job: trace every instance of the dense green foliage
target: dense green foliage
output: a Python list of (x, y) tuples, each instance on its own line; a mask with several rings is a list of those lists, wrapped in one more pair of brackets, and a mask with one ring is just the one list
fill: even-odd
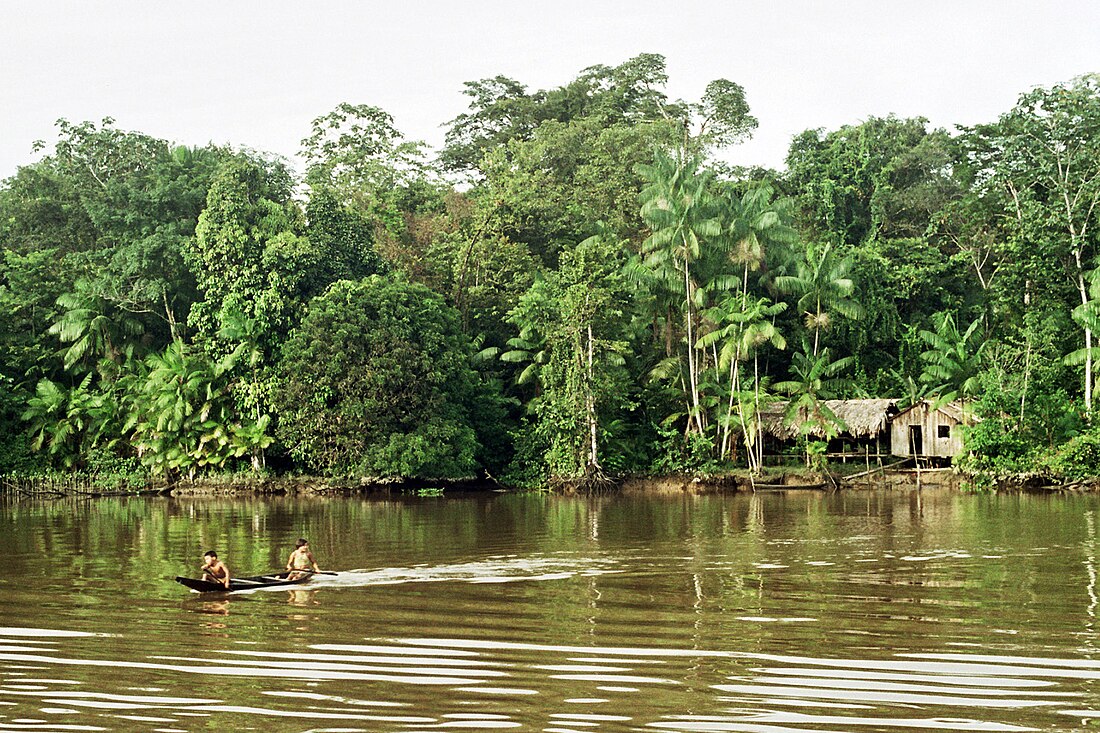
[(180, 146), (103, 124), (59, 122), (56, 143), (0, 185), (0, 471), (65, 470), (176, 478), (226, 471), (299, 471), (341, 476), (470, 476), (483, 472), (522, 483), (597, 482), (622, 473), (761, 468), (763, 416), (782, 399), (786, 421), (802, 426), (806, 460), (820, 459), (810, 433), (834, 435), (845, 427), (824, 401), (861, 396), (968, 401), (967, 466), (988, 473), (1039, 469), (1073, 478), (1100, 473), (1094, 409), (1100, 309), (1100, 77), (1088, 76), (1025, 92), (997, 121), (952, 131), (929, 128), (925, 119), (874, 118), (835, 130), (808, 130), (792, 140), (785, 171), (738, 171), (716, 162), (720, 150), (749, 136), (757, 125), (741, 86), (719, 78), (695, 102), (667, 98), (664, 58), (646, 53), (616, 66), (593, 66), (559, 88), (534, 91), (504, 76), (467, 83), (470, 108), (447, 124), (446, 144), (434, 161), (422, 142), (406, 140), (385, 110), (348, 103), (314, 119), (301, 145), (307, 173), (299, 180), (284, 162), (246, 150)]
[(427, 287), (374, 276), (358, 282), (340, 281), (311, 302), (306, 316), (285, 342), (278, 370), (281, 376), (276, 402), (280, 418), (278, 436), (305, 469), (331, 475), (463, 477), (475, 473), (480, 446), (472, 419), (474, 402), (483, 397), (470, 362), (470, 343), (461, 332), (458, 313)]

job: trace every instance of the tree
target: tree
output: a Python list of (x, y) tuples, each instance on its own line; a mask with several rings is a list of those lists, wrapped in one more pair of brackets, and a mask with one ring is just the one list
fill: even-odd
[(351, 197), (357, 192), (370, 195), (399, 184), (408, 175), (420, 175), (424, 170), (423, 155), (424, 142), (406, 141), (395, 126), (391, 115), (378, 107), (341, 103), (331, 112), (313, 120), (311, 135), (302, 140), (302, 154), (307, 166), (307, 182), (313, 185), (329, 185)]
[(660, 120), (680, 109), (679, 105), (670, 105), (661, 89), (667, 81), (664, 57), (656, 54), (641, 54), (615, 67), (598, 65), (587, 68), (571, 83), (556, 88), (531, 92), (520, 82), (502, 75), (465, 83), (464, 94), (471, 99), (470, 112), (461, 114), (449, 123), (445, 145), (439, 157), (445, 169), (458, 172), (481, 170), (482, 161), (488, 153), (505, 147), (509, 142), (528, 140), (543, 123), (551, 121), (566, 125), (581, 120), (593, 120), (599, 127), (630, 126)]
[[(194, 285), (180, 256), (185, 242), (193, 236), (197, 220), (207, 200), (207, 191), (217, 168), (226, 160), (245, 157), (225, 148), (172, 146), (167, 142), (141, 133), (120, 131), (108, 117), (99, 127), (90, 122), (75, 124), (58, 120), (59, 138), (52, 154), (37, 166), (49, 168), (68, 182), (79, 203), (77, 208), (94, 229), (94, 245), (85, 256), (72, 258), (85, 270), (78, 276), (94, 282), (96, 290), (116, 308), (144, 321), (145, 330), (160, 338), (159, 346), (174, 337), (179, 315), (186, 312), (194, 298)], [(289, 187), (289, 178), (283, 178), (282, 185)]]
[(853, 356), (833, 360), (827, 348), (818, 353), (809, 353), (808, 344), (804, 343), (801, 351), (794, 354), (790, 368), (790, 379), (775, 385), (777, 391), (788, 394), (790, 398), (784, 413), (784, 420), (787, 425), (797, 424), (801, 435), (806, 442), (806, 466), (811, 466), (811, 450), (808, 439), (812, 435), (823, 435), (827, 440), (833, 438), (845, 427), (843, 422), (827, 405), (826, 400), (838, 398), (842, 393), (853, 388), (851, 381), (840, 375), (854, 363)]
[(35, 395), (28, 400), (22, 419), (29, 424), (29, 430), (32, 436), (31, 449), (45, 453), (54, 465), (67, 469), (77, 468), (82, 464), (85, 452), (94, 442), (94, 432), (91, 412), (98, 398), (89, 390), (90, 374), (71, 390), (49, 380), (41, 380), (37, 386)]
[(485, 179), (470, 193), (480, 209), (478, 219), (486, 219), (487, 228), (525, 246), (547, 266), (554, 266), (561, 251), (599, 232), (612, 232), (615, 236), (631, 240), (636, 248), (642, 242), (644, 225), (638, 209), (638, 195), (645, 183), (636, 166), (652, 162), (654, 147), (671, 147), (675, 136), (666, 121), (621, 121), (612, 124), (594, 116), (567, 121), (546, 120), (526, 138), (513, 140), (488, 152), (480, 164)]
[(302, 466), (331, 476), (418, 477), (460, 477), (473, 475), (483, 457), (478, 433), (484, 426), (472, 424), (470, 417), (478, 400), (489, 399), (470, 365), (471, 345), (462, 333), (457, 312), (424, 286), (373, 276), (358, 282), (341, 281), (310, 303), (309, 312), (284, 345), (279, 370), (284, 382), (277, 394), (278, 437)]
[(306, 163), (306, 181), (314, 191), (329, 189), (335, 192), (340, 203), (362, 211), (393, 235), (399, 235), (404, 225), (396, 197), (398, 191), (430, 176), (430, 168), (424, 158), (425, 143), (418, 141), (406, 141), (397, 129), (390, 114), (375, 106), (342, 103), (331, 112), (312, 121), (312, 135), (302, 140), (301, 154)]
[(939, 199), (950, 186), (950, 158), (942, 153), (947, 147), (947, 135), (941, 131), (927, 132), (924, 118), (900, 119), (892, 117), (872, 118), (858, 125), (842, 127), (836, 131), (808, 130), (795, 137), (788, 151), (786, 185), (796, 192), (804, 223), (813, 238), (825, 238), (832, 243), (855, 246), (877, 236), (909, 236), (924, 232), (929, 211), (940, 210)]
[(181, 474), (192, 480), (202, 471), (225, 468), (230, 460), (260, 453), (274, 441), (267, 431), (271, 416), (262, 415), (255, 422), (240, 416), (233, 403), (228, 375), (235, 365), (236, 353), (215, 362), (201, 351), (176, 340), (162, 352), (149, 355), (140, 369), (128, 377), (123, 383), (128, 389), (127, 421), (124, 428), (143, 463), (152, 471), (170, 480)]
[(0, 474), (32, 466), (33, 462), (31, 455), (30, 436), (20, 419), (21, 413), (25, 411), (28, 398), (17, 390), (12, 378), (0, 373)]
[(4, 249), (0, 262), (0, 322), (8, 321), (19, 336), (0, 347), (12, 350), (1, 360), (20, 379), (29, 372), (57, 379), (57, 367), (46, 363), (42, 353), (54, 345), (46, 329), (63, 318), (56, 305), (59, 297), (95, 296), (101, 313), (110, 313), (112, 323), (126, 321), (144, 332), (144, 339), (158, 349), (177, 332), (177, 323), (195, 298), (195, 286), (180, 257), (184, 241), (192, 237), (215, 168), (233, 153), (219, 148), (171, 148), (167, 142), (141, 134), (118, 131), (107, 120), (101, 127), (91, 123), (72, 124), (59, 121), (59, 137), (52, 152), (39, 162), (22, 168), (0, 188), (0, 239)]
[[(786, 309), (787, 303), (771, 303), (767, 298), (751, 298), (743, 292), (739, 295), (730, 294), (705, 315), (718, 327), (701, 338), (699, 344), (702, 349), (720, 344), (720, 351), (715, 361), (716, 372), (728, 369), (728, 399), (725, 416), (719, 422), (723, 432), (719, 445), (720, 457), (724, 458), (733, 450), (733, 421), (736, 414), (748, 454), (750, 470), (757, 471), (761, 463), (754, 450), (757, 446), (758, 420), (761, 404), (761, 383), (757, 356), (760, 348), (767, 344), (781, 350), (786, 348), (786, 341), (774, 324), (774, 317)], [(740, 364), (751, 356), (754, 362), (752, 388), (747, 397), (741, 385)]]
[(86, 370), (103, 359), (115, 367), (134, 355), (138, 337), (144, 333), (143, 324), (131, 314), (113, 307), (112, 303), (94, 290), (94, 286), (89, 281), (79, 280), (76, 284), (76, 292), (65, 294), (58, 298), (58, 305), (66, 310), (61, 318), (49, 328), (49, 333), (57, 335), (62, 342), (70, 345), (64, 350), (63, 361), (66, 369), (71, 370), (79, 364)]
[(775, 282), (780, 291), (798, 296), (796, 307), (804, 315), (806, 328), (813, 331), (813, 355), (817, 356), (819, 352), (821, 331), (829, 329), (832, 324), (834, 312), (849, 318), (859, 318), (863, 313), (863, 307), (851, 297), (856, 285), (850, 276), (853, 264), (851, 258), (838, 258), (831, 245), (817, 246), (810, 243), (805, 250), (802, 258), (796, 261), (796, 274), (777, 277)]
[(920, 382), (929, 388), (929, 394), (936, 396), (939, 402), (949, 402), (959, 398), (973, 398), (978, 394), (980, 387), (979, 377), (985, 348), (987, 343), (981, 331), (981, 320), (974, 320), (963, 333), (958, 329), (954, 316), (949, 312), (937, 314), (935, 331), (921, 330), (920, 337), (930, 348), (919, 356), (925, 365), (920, 377)]
[(686, 340), (689, 422), (700, 435), (705, 433), (700, 397), (699, 378), (700, 369), (697, 363), (695, 325), (695, 293), (697, 286), (692, 273), (692, 265), (701, 256), (703, 238), (717, 236), (721, 230), (714, 201), (709, 190), (710, 176), (700, 169), (700, 158), (674, 158), (658, 150), (652, 165), (639, 166), (639, 171), (648, 183), (641, 193), (642, 215), (652, 232), (643, 245), (645, 264), (661, 276), (668, 288), (683, 295), (683, 318)]
[[(1048, 89), (1036, 88), (1022, 95), (1015, 107), (993, 124), (971, 129), (973, 165), (983, 173), (979, 179), (991, 188), (1002, 188), (1010, 202), (1009, 215), (1014, 220), (1023, 248), (1041, 252), (1043, 260), (1060, 262), (1076, 293), (1077, 305), (1086, 305), (1090, 299), (1088, 273), (1095, 267), (1097, 218), (1100, 214), (1100, 75), (1091, 74)], [(1085, 410), (1091, 412), (1093, 400), (1094, 366), (1092, 355), (1093, 330), (1088, 320), (1082, 321), (1083, 341)], [(1028, 284), (1032, 289), (1050, 285), (1032, 276)]]
[(775, 188), (767, 183), (760, 183), (739, 194), (734, 186), (727, 185), (721, 202), (723, 227), (721, 248), (726, 252), (734, 264), (742, 266), (742, 295), (747, 298), (749, 289), (749, 273), (759, 270), (765, 262), (770, 251), (774, 249), (789, 250), (799, 241), (798, 233), (791, 225), (793, 202), (790, 198), (775, 198)]
[[(608, 424), (624, 402), (626, 377), (623, 367), (627, 344), (622, 335), (622, 321), (629, 293), (622, 271), (624, 258), (621, 243), (610, 237), (595, 236), (563, 253), (560, 270), (535, 283), (511, 315), (525, 346), (536, 333), (542, 348), (539, 353), (522, 352), (532, 362), (541, 390), (529, 407), (535, 418), (534, 430), (546, 448), (543, 458), (553, 479), (597, 486), (607, 480), (601, 460)], [(522, 353), (515, 348), (501, 358), (517, 358)]]
[(688, 105), (688, 109), (698, 119), (698, 129), (691, 140), (691, 117), (685, 117), (682, 126), (684, 137), (684, 150), (696, 149), (701, 151), (711, 148), (723, 148), (747, 139), (758, 125), (757, 119), (751, 115), (743, 87), (726, 79), (717, 79), (708, 84), (702, 98), (698, 104)]
[(342, 203), (333, 187), (319, 186), (312, 189), (305, 208), (306, 234), (319, 259), (315, 280), (303, 282), (303, 292), (310, 297), (321, 294), (330, 284), (339, 280), (359, 280), (367, 276), (384, 272), (386, 268), (374, 246), (374, 224), (369, 215), (356, 207)]
[(245, 161), (231, 161), (220, 170), (209, 191), (206, 208), (199, 218), (195, 237), (183, 253), (202, 293), (202, 300), (192, 308), (188, 321), (201, 337), (215, 338), (227, 313), (236, 311), (253, 320), (265, 334), (266, 346), (274, 346), (279, 335), (289, 330), (309, 284), (315, 282), (321, 264), (317, 251), (298, 232), (304, 223), (279, 179), (272, 180), (263, 166)]

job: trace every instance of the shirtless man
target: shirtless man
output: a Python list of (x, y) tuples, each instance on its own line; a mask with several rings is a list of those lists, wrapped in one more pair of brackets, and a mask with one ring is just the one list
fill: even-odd
[(225, 564), (218, 560), (216, 552), (211, 550), (204, 554), (204, 564), (201, 569), (203, 572), (202, 580), (220, 583), (227, 589), (230, 587), (230, 574), (228, 569)]
[(296, 548), (289, 557), (286, 567), (286, 571), (292, 571), (288, 577), (289, 580), (294, 580), (302, 577), (307, 573), (301, 572), (307, 570), (312, 566), (313, 572), (321, 572), (309, 547), (309, 543), (305, 538), (297, 539)]

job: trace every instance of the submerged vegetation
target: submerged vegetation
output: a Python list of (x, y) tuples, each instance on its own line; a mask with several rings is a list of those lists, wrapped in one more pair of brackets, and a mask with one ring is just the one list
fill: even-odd
[(801, 420), (806, 458), (822, 453), (808, 435), (835, 435), (845, 427), (824, 401), (858, 397), (964, 399), (978, 419), (966, 432), (966, 468), (990, 474), (1035, 470), (1075, 479), (1100, 474), (1100, 429), (1094, 417), (1100, 304), (1100, 76), (1027, 91), (996, 121), (954, 130), (930, 129), (925, 119), (873, 118), (834, 130), (808, 130), (792, 140), (784, 171), (733, 168), (721, 162), (722, 150), (747, 138), (758, 125), (739, 84), (717, 79), (696, 102), (667, 98), (664, 58), (645, 53), (616, 67), (594, 66), (561, 87), (534, 91), (503, 76), (466, 83), (470, 109), (448, 123), (445, 147), (433, 158), (422, 143), (405, 140), (383, 109), (348, 103), (313, 121), (301, 151), (308, 168), (300, 179), (285, 161), (243, 148), (180, 146), (112, 124), (58, 122), (57, 141), (0, 185), (0, 473), (68, 472), (167, 481), (228, 472), (439, 478), (486, 474), (515, 484), (600, 483), (618, 475), (761, 469), (760, 421), (767, 407), (785, 400), (788, 421)]

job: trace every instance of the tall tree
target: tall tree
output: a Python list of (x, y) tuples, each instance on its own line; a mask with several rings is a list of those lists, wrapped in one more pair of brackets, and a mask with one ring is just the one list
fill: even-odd
[[(538, 364), (538, 378), (541, 390), (531, 407), (536, 421), (534, 429), (547, 447), (544, 457), (553, 478), (597, 484), (606, 480), (601, 454), (606, 442), (606, 428), (624, 402), (625, 388), (623, 316), (629, 301), (627, 284), (622, 274), (623, 251), (620, 243), (612, 238), (594, 236), (564, 253), (560, 270), (540, 281), (525, 295), (511, 317), (523, 335), (537, 333), (545, 355), (532, 357), (532, 365)], [(515, 348), (504, 356), (519, 354)]]
[(342, 203), (354, 205), (396, 236), (404, 226), (395, 197), (397, 191), (429, 176), (430, 168), (425, 159), (423, 142), (406, 140), (396, 127), (390, 113), (372, 105), (341, 103), (331, 113), (313, 119), (311, 135), (303, 140), (301, 154), (306, 163), (306, 182), (314, 189), (332, 188)]
[(221, 169), (209, 190), (206, 207), (199, 218), (195, 237), (184, 252), (188, 265), (202, 292), (202, 300), (192, 308), (188, 323), (202, 336), (214, 338), (220, 329), (224, 313), (234, 310), (253, 320), (268, 334), (285, 333), (293, 323), (292, 313), (301, 302), (305, 285), (316, 279), (315, 272), (321, 265), (317, 252), (299, 232), (303, 225), (300, 214), (280, 180), (272, 180), (263, 166), (247, 161), (232, 161)]
[(807, 130), (793, 140), (788, 153), (786, 183), (796, 193), (804, 221), (812, 237), (824, 238), (833, 243), (855, 246), (881, 234), (888, 236), (910, 236), (924, 232), (928, 212), (940, 209), (939, 200), (950, 186), (950, 155), (944, 152), (948, 146), (947, 135), (941, 131), (928, 132), (924, 118), (902, 119), (892, 117), (872, 118), (858, 125), (844, 126), (835, 131)]
[(689, 403), (689, 422), (700, 435), (705, 433), (700, 397), (698, 356), (696, 352), (695, 307), (697, 284), (693, 276), (693, 263), (701, 257), (704, 238), (719, 236), (721, 228), (710, 187), (710, 175), (702, 169), (699, 157), (684, 159), (658, 151), (652, 165), (640, 165), (638, 169), (648, 183), (641, 195), (642, 215), (652, 232), (643, 245), (646, 264), (663, 278), (671, 291), (683, 293), (683, 317), (687, 363), (687, 396)]
[(519, 81), (500, 75), (495, 77), (466, 83), (464, 94), (470, 98), (470, 112), (463, 113), (450, 122), (440, 160), (446, 169), (458, 172), (482, 170), (482, 161), (488, 153), (506, 146), (509, 142), (528, 140), (543, 123), (550, 121), (566, 124), (588, 118), (605, 127), (653, 122), (669, 114), (681, 115), (682, 107), (670, 105), (662, 89), (667, 80), (664, 57), (656, 54), (641, 54), (615, 67), (596, 65), (583, 70), (575, 80), (561, 87), (531, 92)]
[[(988, 185), (1002, 187), (1011, 202), (1010, 216), (1015, 219), (1021, 239), (1032, 249), (1046, 249), (1061, 263), (1076, 293), (1078, 306), (1089, 302), (1088, 272), (1097, 265), (1097, 226), (1100, 215), (1100, 75), (1092, 74), (1049, 88), (1037, 88), (1022, 95), (1015, 107), (992, 125), (974, 127), (976, 165), (984, 171)], [(1082, 322), (1084, 366), (1084, 397), (1086, 412), (1092, 412), (1094, 363), (1091, 354), (1094, 333), (1089, 322)]]
[(740, 194), (733, 185), (727, 185), (721, 203), (721, 216), (723, 224), (721, 246), (733, 263), (742, 267), (741, 293), (747, 297), (749, 290), (749, 273), (759, 270), (767, 260), (767, 256), (772, 249), (792, 250), (800, 237), (792, 226), (793, 202), (790, 198), (775, 198), (775, 188), (766, 182), (752, 186)]
[[(718, 421), (723, 431), (719, 445), (720, 458), (725, 458), (733, 448), (734, 422), (735, 414), (746, 446), (750, 469), (756, 472), (761, 464), (755, 452), (759, 432), (758, 421), (761, 404), (761, 383), (757, 356), (760, 348), (768, 343), (778, 349), (786, 348), (786, 341), (774, 324), (774, 317), (786, 309), (787, 303), (771, 303), (767, 298), (751, 298), (745, 294), (727, 293), (726, 298), (707, 312), (706, 318), (716, 324), (716, 329), (700, 338), (699, 345), (703, 348), (720, 345), (720, 351), (715, 360), (716, 373), (728, 369), (728, 399), (724, 417)], [(754, 363), (752, 384), (747, 396), (742, 384), (740, 370), (741, 362), (751, 357)]]

